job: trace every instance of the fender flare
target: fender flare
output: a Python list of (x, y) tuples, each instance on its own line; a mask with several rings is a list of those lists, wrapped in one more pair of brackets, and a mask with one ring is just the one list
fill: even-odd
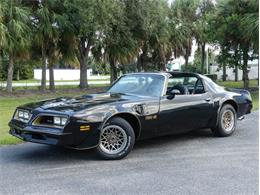
[[(132, 118), (133, 116), (138, 123), (138, 129), (135, 129), (133, 126), (134, 131), (136, 135), (136, 139), (137, 138), (140, 136), (141, 132), (141, 123), (139, 118), (134, 114), (130, 112), (118, 112), (116, 113), (109, 113), (105, 116), (107, 117), (104, 117), (104, 121), (102, 123), (99, 128), (99, 133), (103, 128), (104, 126), (110, 119), (119, 115), (131, 115)], [(124, 119), (129, 122), (127, 119), (121, 116), (118, 116)], [(132, 126), (131, 122), (130, 125)]]
[(216, 125), (218, 124), (219, 120), (219, 115), (220, 111), (222, 108), (224, 104), (229, 104), (233, 106), (236, 112), (238, 112), (238, 107), (237, 103), (234, 99), (228, 98), (223, 99), (220, 103), (219, 106), (219, 107), (217, 111), (217, 116)]

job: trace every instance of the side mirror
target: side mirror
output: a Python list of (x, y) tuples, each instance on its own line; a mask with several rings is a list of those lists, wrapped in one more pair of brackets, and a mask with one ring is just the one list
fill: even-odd
[(171, 100), (172, 98), (173, 100), (176, 94), (180, 94), (180, 91), (176, 89), (172, 89), (174, 90), (171, 90), (169, 96), (168, 94), (167, 99)]

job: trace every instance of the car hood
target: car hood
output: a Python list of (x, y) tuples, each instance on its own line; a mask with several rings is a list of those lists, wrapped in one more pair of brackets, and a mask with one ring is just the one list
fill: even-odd
[(119, 94), (102, 93), (98, 94), (94, 94), (86, 95), (78, 97), (61, 97), (56, 99), (52, 99), (26, 104), (20, 107), (30, 110), (39, 109), (48, 111), (67, 112), (75, 112), (95, 106), (101, 105), (104, 104), (108, 104), (120, 101), (126, 101), (130, 99), (136, 99), (137, 97), (127, 95)]

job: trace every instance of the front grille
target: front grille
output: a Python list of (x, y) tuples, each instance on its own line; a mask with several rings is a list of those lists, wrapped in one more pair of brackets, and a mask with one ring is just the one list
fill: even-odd
[(59, 116), (53, 115), (39, 115), (33, 120), (32, 125), (34, 126), (38, 126), (54, 128), (58, 128), (60, 129), (64, 127), (66, 125), (64, 124), (65, 125), (60, 125), (56, 124), (54, 119), (57, 118), (66, 118), (67, 121), (67, 116), (61, 116), (57, 115)]
[(52, 116), (39, 116), (33, 121), (33, 125), (41, 125), (48, 126), (53, 125), (54, 119), (54, 117)]

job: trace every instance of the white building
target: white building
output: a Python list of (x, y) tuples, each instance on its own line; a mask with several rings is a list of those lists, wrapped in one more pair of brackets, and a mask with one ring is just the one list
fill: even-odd
[[(80, 78), (80, 69), (54, 69), (54, 79), (57, 80), (79, 80)], [(34, 69), (34, 79), (39, 80), (41, 80), (42, 76), (42, 70), (40, 69)], [(92, 69), (88, 69), (87, 71), (87, 75), (89, 78), (92, 74)], [(49, 80), (49, 69), (47, 69), (46, 74), (46, 79)]]
[[(248, 66), (248, 73), (249, 79), (258, 79), (258, 59), (250, 61), (249, 59)], [(220, 67), (216, 64), (212, 64), (214, 65), (209, 66), (209, 73), (211, 74), (215, 74), (217, 75), (217, 79), (220, 80), (222, 79), (223, 72), (223, 68)], [(228, 68), (228, 66), (226, 70), (227, 80), (235, 80), (235, 72), (234, 68)], [(238, 80), (242, 80), (242, 76), (243, 74), (241, 69), (239, 69), (238, 72)]]

